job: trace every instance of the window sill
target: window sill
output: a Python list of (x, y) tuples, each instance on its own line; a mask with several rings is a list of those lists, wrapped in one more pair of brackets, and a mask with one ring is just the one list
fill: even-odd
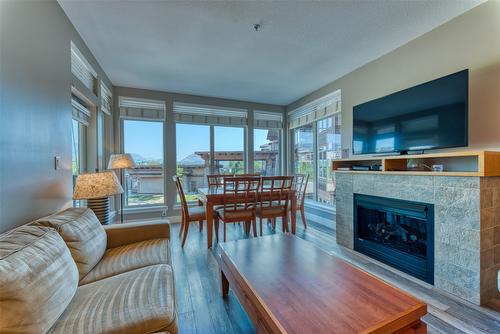
[(146, 206), (130, 207), (124, 208), (123, 211), (124, 214), (131, 213), (151, 212), (160, 212), (169, 210), (167, 205), (160, 205), (158, 206)]

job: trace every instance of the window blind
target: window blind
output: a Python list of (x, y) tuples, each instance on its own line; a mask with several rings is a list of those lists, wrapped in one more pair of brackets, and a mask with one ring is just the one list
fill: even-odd
[(91, 115), (90, 111), (77, 97), (73, 96), (72, 97), (71, 101), (72, 105), (72, 117), (77, 121), (86, 126), (88, 126)]
[(152, 120), (159, 120), (163, 121), (165, 118), (165, 101), (144, 99), (140, 98), (123, 97), (119, 97), (120, 117), (125, 118), (131, 119)]
[(247, 110), (243, 109), (194, 104), (175, 102), (174, 105), (174, 113), (176, 122), (195, 124), (224, 125), (247, 125)]
[(291, 129), (296, 128), (332, 115), (341, 111), (341, 92), (342, 91), (338, 90), (334, 92), (314, 101), (307, 104), (288, 113), (289, 121), (289, 128)]
[(106, 114), (111, 116), (112, 110), (112, 94), (110, 89), (105, 85), (101, 82), (101, 110)]
[(97, 74), (85, 58), (74, 44), (75, 43), (71, 42), (71, 72), (91, 91), (96, 95), (96, 90)]
[(254, 111), (254, 127), (257, 128), (263, 128), (267, 129), (272, 128), (280, 128), (280, 130), (283, 126), (283, 116), (281, 113), (261, 111)]

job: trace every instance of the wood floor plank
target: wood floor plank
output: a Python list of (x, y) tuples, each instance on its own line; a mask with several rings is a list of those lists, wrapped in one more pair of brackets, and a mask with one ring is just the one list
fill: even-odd
[[(178, 234), (179, 224), (173, 224), (171, 233), (172, 237), (172, 254), (175, 278), (180, 333), (231, 333), (249, 334), (256, 332), (237, 298), (231, 291), (226, 298), (222, 298), (219, 292), (219, 280), (218, 255), (219, 249), (216, 244), (210, 251), (206, 247), (206, 226), (201, 234), (196, 223), (191, 226), (185, 247), (181, 249)], [(312, 243), (326, 251), (414, 295), (429, 304), (429, 313), (424, 320), (428, 324), (429, 334), (451, 333), (455, 334), (472, 333), (500, 333), (500, 313), (493, 310), (477, 306), (437, 291), (430, 286), (412, 279), (386, 266), (336, 244), (335, 230), (313, 220), (313, 215), (308, 220), (308, 228), (304, 229), (299, 218), (297, 222), (297, 236)], [(227, 241), (246, 238), (242, 225), (227, 226)], [(281, 223), (277, 224), (276, 232), (268, 224), (263, 223), (263, 234), (281, 233)], [(222, 227), (220, 227), (220, 236), (222, 236)]]

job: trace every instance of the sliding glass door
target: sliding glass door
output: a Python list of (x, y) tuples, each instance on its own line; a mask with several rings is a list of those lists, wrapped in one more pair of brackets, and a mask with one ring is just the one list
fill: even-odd
[(281, 129), (254, 129), (254, 173), (264, 176), (275, 176), (280, 174), (280, 163), (281, 165), (280, 156), (281, 134)]
[(335, 205), (335, 183), (334, 174), (332, 171), (332, 160), (341, 158), (340, 112), (331, 116), (293, 129), (293, 165), (295, 173), (309, 174), (309, 181), (306, 190), (306, 199), (331, 206)]
[(294, 167), (294, 172), (297, 173), (309, 175), (309, 181), (306, 188), (306, 199), (315, 199), (315, 159), (314, 138), (313, 123), (294, 129), (294, 147), (293, 151)]

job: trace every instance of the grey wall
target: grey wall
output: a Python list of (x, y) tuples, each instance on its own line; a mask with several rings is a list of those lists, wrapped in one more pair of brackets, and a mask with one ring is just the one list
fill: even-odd
[(493, 0), (479, 6), (378, 59), (311, 93), (288, 106), (286, 110), (292, 110), (313, 100), (339, 89), (342, 91), (342, 148), (351, 148), (352, 134), (352, 106), (467, 68), (470, 70), (469, 135), (470, 147), (500, 149), (500, 5), (500, 1)]
[[(110, 82), (58, 4), (54, 1), (0, 1), (0, 78), (1, 82), (0, 115), (0, 232), (4, 231), (65, 207), (71, 205), (72, 186), (71, 165), (71, 100), (70, 86), (72, 79), (70, 68), (70, 41), (73, 41), (98, 73), (99, 77), (111, 88)], [(53, 169), (55, 155), (61, 156), (62, 168), (58, 170)]]

